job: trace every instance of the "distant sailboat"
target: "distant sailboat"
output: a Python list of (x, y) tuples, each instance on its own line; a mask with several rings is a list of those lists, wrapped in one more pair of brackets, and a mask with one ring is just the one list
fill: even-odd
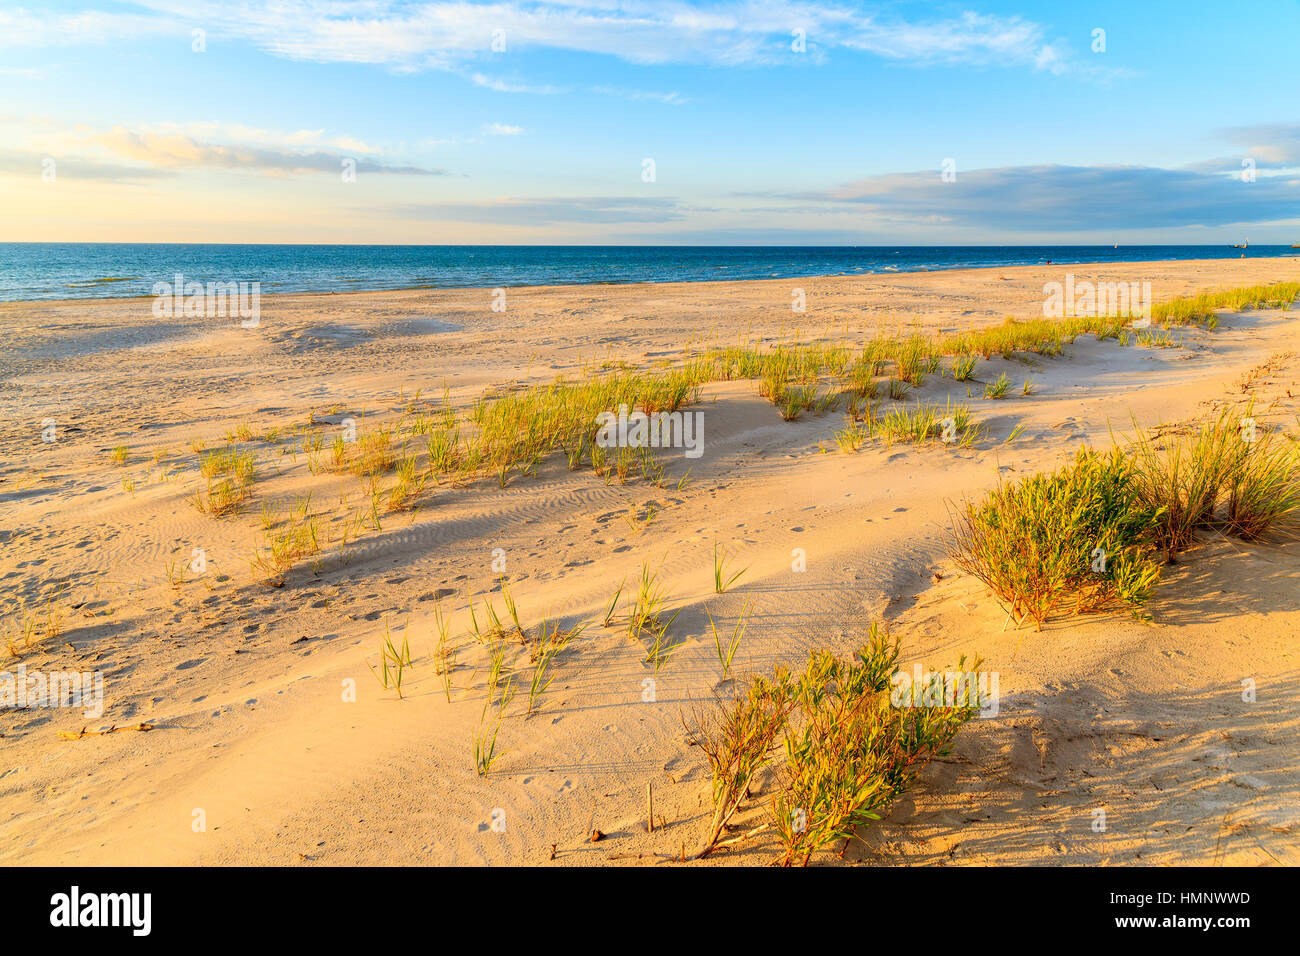
[(1241, 244), (1232, 244), (1231, 248), (1242, 249), (1248, 249), (1248, 239)]

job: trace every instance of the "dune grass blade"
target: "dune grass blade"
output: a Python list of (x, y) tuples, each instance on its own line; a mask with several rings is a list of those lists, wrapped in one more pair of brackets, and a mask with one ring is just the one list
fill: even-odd
[(722, 593), (747, 571), (747, 567), (727, 577), (727, 564), (731, 557), (725, 548), (721, 549), (715, 541), (713, 553), (714, 583), (715, 593)]
[(716, 623), (709, 613), (708, 617), (717, 655), (725, 678), (729, 676), (735, 655), (743, 638), (748, 616), (752, 605), (748, 602), (744, 606), (729, 638), (724, 638), (718, 630)]

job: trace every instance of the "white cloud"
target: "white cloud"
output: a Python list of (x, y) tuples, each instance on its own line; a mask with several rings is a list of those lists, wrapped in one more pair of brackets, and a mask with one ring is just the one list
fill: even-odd
[[(700, 63), (719, 65), (791, 62), (797, 56), (820, 57), (837, 48), (862, 51), (894, 60), (922, 63), (1002, 64), (1059, 72), (1068, 68), (1064, 51), (1046, 40), (1044, 27), (1018, 17), (970, 13), (915, 22), (865, 11), (853, 5), (800, 0), (726, 0), (700, 8), (679, 0), (514, 0), (487, 3), (386, 0), (196, 0), (138, 0), (157, 15), (96, 12), (60, 15), (25, 12), (0, 14), (0, 45), (43, 46), (82, 40), (127, 39), (158, 32), (186, 33), (193, 25), (207, 28), (210, 42), (222, 38), (240, 39), (278, 56), (321, 62), (379, 63), (398, 70), (455, 69), (472, 62), (488, 62), (508, 51), (533, 48), (604, 54), (637, 64)], [(474, 72), (473, 82), (507, 91), (539, 92), (536, 88)], [(804, 31), (808, 54), (792, 52), (793, 30)]]
[(508, 81), (502, 78), (490, 76), (479, 73), (473, 73), (470, 77), (471, 81), (476, 85), (499, 92), (512, 93), (527, 93), (543, 95), (551, 95), (568, 91), (561, 88), (543, 85), (541, 86), (524, 84)]
[(408, 175), (444, 175), (446, 171), (409, 165), (391, 164), (353, 156), (334, 148), (291, 148), (253, 143), (217, 143), (203, 140), (181, 132), (165, 133), (132, 130), (116, 125), (111, 130), (90, 137), (90, 142), (113, 155), (161, 169), (201, 167), (260, 173), (296, 175), (339, 172), (345, 160), (351, 160), (356, 170), (373, 173)]
[(660, 102), (669, 105), (680, 105), (687, 102), (687, 98), (676, 91), (665, 92), (596, 86), (592, 88), (592, 91), (600, 94), (641, 101), (647, 100)]
[(483, 132), (485, 135), (504, 136), (514, 136), (521, 135), (525, 132), (522, 127), (515, 125), (510, 125), (494, 122), (483, 127)]
[(68, 14), (16, 9), (0, 11), (0, 47), (44, 47), (77, 43), (98, 43), (113, 42), (126, 38), (168, 34), (189, 36), (189, 29), (168, 18), (145, 14), (99, 11), (91, 10)]
[(276, 130), (218, 121), (199, 121), (180, 124), (164, 123), (149, 126), (146, 131), (174, 133), (215, 142), (280, 149), (301, 149), (307, 147), (323, 147), (338, 150), (349, 155), (373, 155), (382, 152), (380, 148), (349, 135), (328, 134), (322, 129)]
[[(443, 175), (445, 171), (396, 161), (384, 150), (350, 135), (307, 129), (282, 131), (214, 121), (103, 126), (79, 124), (69, 127), (45, 117), (0, 114), (0, 139), (12, 157), (47, 156), (78, 163), (85, 171), (101, 167), (105, 178), (116, 169), (138, 174), (142, 169), (167, 170), (194, 166), (286, 175), (339, 171), (343, 159), (352, 159), (359, 171), (396, 174)], [(143, 166), (112, 166), (120, 160)]]
[(1242, 156), (1224, 164), (1239, 168), (1239, 159), (1248, 156), (1257, 160), (1292, 168), (1300, 165), (1300, 124), (1264, 124), (1252, 126), (1231, 128), (1225, 131), (1226, 139), (1243, 148)]

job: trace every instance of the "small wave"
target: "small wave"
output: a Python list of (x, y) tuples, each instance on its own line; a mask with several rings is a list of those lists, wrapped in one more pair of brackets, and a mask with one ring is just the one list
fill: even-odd
[(136, 276), (129, 276), (125, 277), (104, 277), (69, 283), (65, 286), (71, 288), (76, 287), (91, 286), (99, 284), (133, 281), (137, 281), (140, 277)]

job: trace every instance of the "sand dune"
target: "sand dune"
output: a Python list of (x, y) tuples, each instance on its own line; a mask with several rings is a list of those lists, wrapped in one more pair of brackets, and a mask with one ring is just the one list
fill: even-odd
[[(1137, 423), (1189, 423), (1221, 404), (1253, 401), (1262, 418), (1294, 429), (1300, 409), (1300, 361), (1294, 312), (1226, 314), (1219, 330), (1177, 329), (1178, 347), (1147, 348), (1081, 339), (1062, 358), (981, 362), (980, 378), (1009, 375), (1012, 394), (998, 402), (945, 376), (932, 376), (917, 397), (968, 402), (990, 434), (972, 449), (870, 445), (851, 455), (836, 449), (837, 412), (786, 423), (748, 381), (714, 383), (704, 389), (704, 457), (670, 457), (666, 486), (610, 483), (552, 458), (535, 477), (430, 489), (414, 514), (392, 514), (341, 552), (337, 541), (361, 492), (351, 475), (313, 474), (285, 436), (305, 419), (395, 421), (417, 394), (467, 408), (481, 392), (572, 375), (584, 361), (678, 361), (689, 343), (869, 335), (878, 329), (959, 330), (1042, 313), (1043, 284), (1068, 272), (1097, 281), (1150, 281), (1157, 298), (1297, 277), (1294, 259), (1026, 268), (761, 282), (509, 289), (505, 313), (492, 312), (490, 290), (266, 296), (257, 330), (219, 319), (154, 319), (147, 299), (0, 304), (1, 613), (9, 623), (52, 602), (66, 614), (62, 635), (23, 653), (29, 669), (103, 671), (107, 709), (95, 720), (67, 708), (0, 711), (0, 859), (9, 864), (646, 863), (697, 845), (710, 815), (708, 770), (683, 727), (683, 711), (728, 692), (708, 633), (708, 615), (727, 627), (751, 607), (736, 670), (759, 673), (818, 649), (851, 650), (873, 620), (887, 620), (903, 635), (905, 660), (938, 669), (976, 653), (1001, 674), (1000, 714), (964, 728), (955, 750), (844, 853), (843, 863), (1300, 864), (1300, 644), (1300, 554), (1295, 543), (1206, 541), (1166, 574), (1146, 624), (1110, 614), (1018, 630), (980, 584), (952, 567), (945, 541), (949, 504), (1012, 477), (1056, 466), (1085, 442), (1102, 448)], [(649, 561), (667, 585), (685, 643), (657, 672), (621, 632), (593, 623), (564, 654), (538, 713), (525, 718), (517, 702), (499, 731), (503, 754), (486, 778), (475, 774), (470, 745), (483, 709), (487, 655), (472, 643), (461, 649), (449, 703), (433, 664), (435, 602), (449, 612), (458, 641), (468, 628), (467, 602), (500, 593), (493, 560), (500, 556), (524, 621), (599, 619), (614, 590)], [(243, 515), (217, 520), (189, 506), (202, 454), (243, 422), (252, 429), (263, 474)], [(308, 494), (331, 542), (276, 589), (258, 581), (247, 560), (262, 539), (261, 502), (283, 511)], [(386, 628), (409, 637), (413, 660), (400, 702), (371, 675)], [(724, 595), (711, 587), (714, 542), (732, 549), (744, 576)], [(709, 858), (710, 864), (771, 862), (775, 847), (759, 838)], [(202, 548), (207, 570), (174, 587), (167, 563), (186, 563)], [(664, 827), (645, 833), (646, 783), (653, 783)], [(59, 732), (152, 726), (69, 740)], [(793, 287), (807, 291), (807, 313), (790, 312)], [(44, 420), (56, 422), (58, 441), (41, 441)], [(1245, 678), (1259, 689), (1255, 703), (1241, 700)], [(130, 449), (125, 465), (109, 461), (116, 445)], [(791, 570), (795, 548), (806, 554), (806, 571)]]

